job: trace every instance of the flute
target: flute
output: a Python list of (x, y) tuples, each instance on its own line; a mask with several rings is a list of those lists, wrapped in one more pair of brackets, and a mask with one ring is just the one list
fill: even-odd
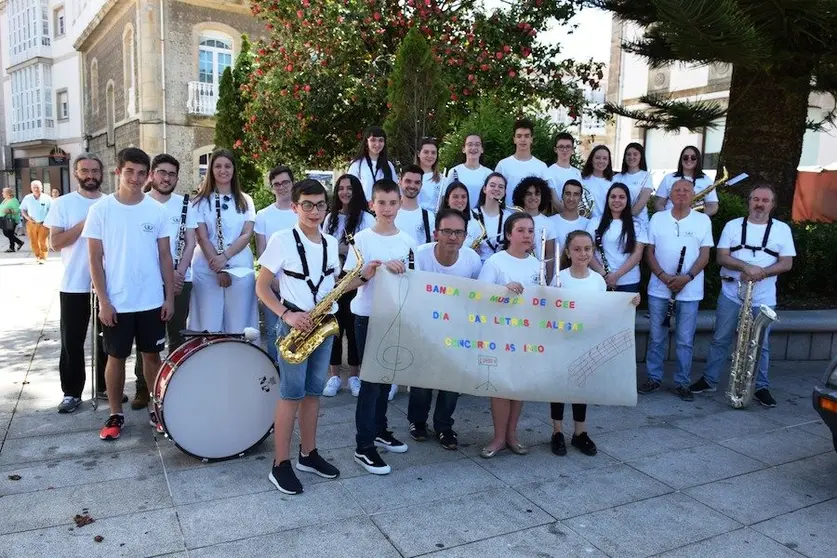
[(546, 255), (546, 228), (541, 229), (540, 248), (540, 256), (539, 279), (539, 286), (547, 286), (546, 275), (546, 262), (547, 264)]
[[(662, 325), (665, 327), (670, 327), (671, 319), (675, 312), (675, 293), (670, 291), (670, 297), (668, 307)], [(683, 246), (680, 253), (680, 256), (676, 272), (676, 275), (680, 275), (682, 271), (686, 250), (687, 247)]]

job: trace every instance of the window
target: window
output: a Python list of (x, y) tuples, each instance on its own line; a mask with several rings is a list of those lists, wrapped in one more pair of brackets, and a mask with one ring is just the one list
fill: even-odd
[(198, 170), (199, 182), (203, 181), (208, 171), (208, 164), (211, 152), (207, 152), (200, 155), (198, 159)]
[(51, 42), (49, 31), (49, 11), (48, 0), (8, 0), (7, 7), (9, 26), (8, 37), (3, 37), (9, 41), (9, 52), (11, 65), (14, 65), (34, 56), (49, 56), (49, 51), (43, 47), (49, 47)]
[(135, 69), (134, 46), (134, 29), (129, 23), (125, 28), (123, 32), (122, 54), (123, 60), (123, 71), (124, 97), (126, 117), (135, 114)]
[(69, 112), (68, 91), (66, 89), (57, 91), (57, 116), (58, 120), (69, 120)]
[(42, 139), (50, 136), (55, 126), (51, 82), (51, 66), (43, 63), (37, 63), (15, 71), (11, 72), (12, 110), (12, 131), (13, 141), (26, 141), (32, 139)]
[(198, 52), (198, 81), (202, 83), (211, 84), (216, 91), (223, 73), (225, 69), (232, 66), (233, 44), (232, 39), (226, 35), (211, 33), (206, 33), (201, 36)]
[(93, 115), (99, 115), (99, 82), (98, 61), (94, 58), (91, 63), (90, 76), (90, 99)]
[(107, 144), (114, 145), (115, 117), (115, 96), (114, 92), (115, 88), (112, 80), (108, 82), (106, 89), (106, 108), (107, 130)]
[(61, 37), (65, 35), (65, 11), (63, 5), (54, 10), (54, 37), (57, 38)]

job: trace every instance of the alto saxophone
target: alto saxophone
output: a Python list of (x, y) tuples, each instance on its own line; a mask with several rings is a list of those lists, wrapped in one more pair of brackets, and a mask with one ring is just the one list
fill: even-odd
[(347, 241), (354, 251), (357, 261), (355, 267), (340, 280), (335, 286), (309, 313), (313, 326), (311, 330), (306, 333), (294, 328), (285, 337), (276, 340), (276, 346), (279, 353), (286, 362), (293, 364), (298, 364), (306, 360), (313, 352), (329, 336), (339, 334), (339, 326), (337, 321), (330, 311), (333, 305), (345, 292), (352, 281), (360, 275), (364, 262), (362, 256), (354, 244), (353, 235), (347, 235)]
[[(471, 247), (474, 250), (478, 250), (479, 246), (487, 237), (487, 233), (485, 228), (482, 222), (479, 218), (476, 218), (476, 221), (480, 227), (481, 231), (479, 236), (472, 242)], [(473, 211), (471, 217), (474, 218)]]
[[(739, 282), (739, 295), (741, 299), (741, 309), (739, 314), (737, 338), (730, 371), (730, 376), (726, 395), (732, 407), (738, 409), (745, 407), (752, 399), (757, 371), (761, 355), (761, 349), (768, 326), (778, 319), (776, 312), (765, 305), (761, 305), (755, 318), (751, 311), (754, 281)], [(734, 279), (725, 277), (726, 282)]]

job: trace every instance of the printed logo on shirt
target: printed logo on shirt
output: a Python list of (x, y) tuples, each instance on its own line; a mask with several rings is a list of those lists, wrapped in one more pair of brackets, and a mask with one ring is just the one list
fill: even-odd
[(539, 285), (540, 283), (540, 279), (539, 274), (533, 274), (530, 279), (534, 284)]
[(143, 231), (146, 232), (154, 232), (154, 225), (150, 223), (143, 223), (141, 226)]
[(416, 231), (417, 233), (422, 235), (422, 237), (425, 233), (424, 225), (422, 224), (420, 224), (416, 226)]
[(172, 215), (171, 217), (170, 215), (170, 223), (173, 224), (179, 224), (181, 219), (179, 216)]

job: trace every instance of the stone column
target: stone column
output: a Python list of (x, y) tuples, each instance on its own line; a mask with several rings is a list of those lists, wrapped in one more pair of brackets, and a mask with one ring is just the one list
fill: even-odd
[(161, 75), (160, 12), (160, 2), (153, 0), (137, 0), (138, 11), (137, 18), (137, 32), (138, 72), (139, 96), (138, 105), (140, 121), (140, 147), (149, 153), (160, 153), (163, 149), (163, 92)]

